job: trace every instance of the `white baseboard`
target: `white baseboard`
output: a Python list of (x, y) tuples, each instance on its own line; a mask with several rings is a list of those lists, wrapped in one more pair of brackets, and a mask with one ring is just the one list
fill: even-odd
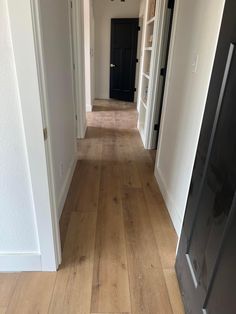
[(178, 211), (177, 207), (174, 202), (171, 196), (166, 187), (166, 185), (160, 170), (156, 166), (155, 168), (155, 177), (159, 186), (161, 192), (167, 208), (178, 237), (180, 237), (182, 226), (182, 221), (178, 213)]
[(5, 254), (0, 254), (0, 272), (12, 272), (31, 271), (42, 271), (41, 259), (41, 255), (38, 253), (7, 253)]
[(87, 121), (85, 120), (83, 124), (84, 125), (79, 128), (81, 129), (78, 129), (77, 139), (84, 139), (86, 134), (87, 126)]
[(57, 208), (58, 214), (58, 218), (60, 219), (64, 206), (69, 189), (72, 179), (75, 169), (77, 161), (76, 155), (72, 162), (70, 167), (69, 168), (66, 176), (65, 179), (61, 192), (58, 205)]

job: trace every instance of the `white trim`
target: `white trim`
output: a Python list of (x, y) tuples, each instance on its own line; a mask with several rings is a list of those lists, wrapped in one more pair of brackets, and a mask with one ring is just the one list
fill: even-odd
[(83, 0), (83, 13), (84, 33), (83, 39), (84, 47), (84, 66), (85, 72), (84, 70), (85, 90), (85, 96), (86, 110), (91, 111), (93, 106), (92, 99), (92, 87), (91, 82), (92, 84), (91, 71), (91, 45), (90, 41), (91, 33), (91, 15), (90, 0)]
[(75, 80), (75, 97), (77, 120), (77, 138), (84, 138), (86, 132), (87, 124), (86, 116), (85, 93), (85, 84), (84, 53), (84, 40), (83, 27), (84, 29), (83, 20), (83, 0), (72, 0), (72, 16), (73, 38), (73, 42), (75, 70), (74, 76)]
[(142, 94), (142, 90), (143, 74), (142, 76), (144, 61), (144, 57), (145, 41), (145, 37), (147, 24), (146, 23), (148, 11), (148, 7), (147, 3), (148, 1), (146, 0), (145, 6), (145, 10), (143, 15), (139, 17), (139, 20), (142, 19), (142, 30), (140, 50), (140, 61), (138, 79), (138, 83), (137, 102), (137, 109), (138, 113), (140, 113), (141, 99)]
[(145, 148), (150, 149), (154, 148), (155, 144), (153, 142), (153, 137), (155, 117), (156, 105), (157, 95), (159, 91), (158, 91), (160, 76), (156, 74), (160, 73), (161, 65), (161, 60), (163, 44), (165, 19), (167, 10), (167, 0), (161, 0), (157, 9), (156, 18), (156, 22), (154, 28), (154, 38), (157, 38), (154, 42), (153, 50), (153, 54), (150, 67), (152, 74), (150, 74), (151, 80), (150, 79), (149, 89), (150, 93), (149, 97), (149, 102), (148, 107), (149, 109), (146, 115), (146, 121), (145, 123), (147, 127), (145, 139)]
[(41, 259), (41, 255), (37, 253), (22, 253), (14, 254), (9, 253), (7, 254), (0, 254), (0, 272), (11, 272), (32, 271), (41, 271), (42, 269)]
[(175, 203), (167, 189), (166, 186), (165, 182), (161, 173), (161, 170), (156, 167), (155, 166), (155, 171), (154, 173), (161, 192), (167, 208), (171, 218), (172, 222), (177, 233), (178, 237), (180, 237), (182, 226), (182, 221), (179, 215), (178, 216), (178, 211), (176, 207)]
[(75, 169), (77, 161), (76, 157), (71, 163), (71, 164), (68, 171), (63, 185), (59, 199), (59, 202), (57, 206), (58, 213), (58, 217), (60, 218), (65, 204), (66, 198), (67, 197), (70, 186)]
[(70, 30), (69, 37), (70, 46), (71, 68), (72, 87), (73, 101), (73, 109), (74, 133), (74, 140), (75, 138), (74, 145), (74, 150), (76, 155), (77, 149), (77, 145), (76, 140), (78, 133), (78, 127), (77, 122), (78, 118), (77, 107), (77, 88), (78, 90), (76, 79), (76, 75), (77, 75), (75, 67), (75, 55), (74, 40), (75, 42), (74, 35), (73, 14), (74, 14), (73, 9), (73, 3), (71, 0), (67, 0), (68, 13), (69, 19), (69, 32)]
[[(138, 111), (140, 114), (140, 108), (142, 95), (143, 79), (145, 77), (149, 79), (147, 101), (147, 108), (146, 113), (144, 119), (144, 128), (142, 136), (142, 141), (145, 149), (153, 149), (152, 136), (154, 128), (154, 124), (156, 104), (157, 93), (159, 78), (157, 74), (160, 70), (161, 66), (161, 62), (162, 46), (164, 31), (164, 24), (167, 7), (167, 0), (162, 0), (157, 2), (154, 20), (153, 33), (153, 38), (155, 39), (153, 42), (152, 47), (146, 47), (145, 44), (148, 21), (147, 22), (148, 6), (150, 2), (146, 1), (145, 15), (144, 20), (144, 36), (142, 44), (142, 56), (140, 72), (140, 76), (138, 99)], [(144, 59), (146, 53), (151, 53), (150, 70), (149, 77), (143, 75)], [(144, 118), (139, 115), (139, 119)], [(139, 133), (142, 133), (141, 129)]]
[(54, 237), (56, 240), (55, 244), (55, 248), (57, 253), (57, 261), (58, 267), (61, 262), (61, 247), (60, 232), (58, 218), (56, 199), (55, 192), (54, 178), (53, 163), (52, 151), (51, 136), (51, 129), (48, 117), (49, 117), (48, 110), (48, 97), (47, 86), (46, 71), (44, 61), (44, 49), (43, 45), (41, 28), (40, 22), (41, 20), (39, 3), (38, 0), (31, 0), (32, 12), (33, 23), (35, 44), (35, 50), (37, 65), (40, 97), (41, 103), (41, 109), (43, 124), (43, 126), (47, 128), (48, 132), (48, 139), (44, 142), (45, 146), (48, 176), (49, 188), (50, 200), (52, 216), (53, 224), (53, 229)]
[[(160, 124), (159, 136), (158, 143), (158, 147), (161, 147), (163, 138), (163, 134), (164, 124), (166, 114), (167, 106), (167, 97), (169, 93), (170, 78), (172, 70), (173, 65), (174, 53), (174, 48), (176, 37), (177, 25), (179, 9), (179, 0), (175, 0), (175, 6), (172, 25), (172, 29), (170, 43), (168, 61), (168, 65), (167, 69), (166, 78), (165, 89), (163, 99), (163, 105)], [(156, 166), (159, 165), (160, 151), (161, 150), (157, 149)]]
[[(56, 271), (60, 262), (60, 245), (58, 245), (59, 233), (59, 227), (58, 222), (55, 218), (55, 208), (52, 203), (51, 192), (50, 188), (51, 182), (49, 182), (51, 174), (48, 169), (47, 153), (43, 136), (43, 116), (41, 104), (42, 102), (42, 91), (43, 85), (40, 81), (41, 77), (38, 77), (38, 66), (40, 65), (37, 59), (35, 41), (40, 40), (40, 37), (35, 38), (35, 31), (38, 25), (35, 22), (35, 17), (37, 21), (38, 14), (37, 7), (33, 6), (30, 0), (8, 0), (8, 6), (13, 47), (21, 110), (23, 119), (24, 129), (27, 151), (31, 182), (34, 206), (41, 258), (41, 270), (50, 271)], [(25, 265), (25, 270), (31, 270), (30, 263), (31, 255), (25, 254), (25, 262), (21, 265)], [(36, 10), (33, 18), (31, 9), (32, 10)], [(29, 264), (25, 263), (29, 257)], [(34, 130), (34, 136), (32, 136), (32, 130)], [(18, 267), (16, 263), (14, 271)], [(22, 45), (22, 38), (24, 38), (24, 42)], [(8, 268), (7, 264), (4, 268)]]
[[(169, 92), (170, 79), (170, 75), (172, 70), (174, 53), (174, 48), (176, 37), (177, 24), (179, 9), (179, 0), (175, 0), (175, 6), (173, 18), (172, 31), (171, 35), (169, 53), (168, 62), (168, 66), (166, 76), (165, 90), (163, 100), (163, 105), (160, 125), (159, 140), (158, 147), (162, 147), (161, 146), (163, 139), (163, 132), (164, 124), (166, 113), (166, 102), (167, 96)], [(154, 174), (159, 186), (167, 208), (172, 220), (173, 224), (178, 235), (180, 237), (181, 232), (182, 228), (182, 223), (181, 219), (177, 214), (177, 209), (174, 204), (174, 202), (167, 189), (164, 178), (159, 167), (160, 151), (161, 150), (157, 149), (155, 168)]]

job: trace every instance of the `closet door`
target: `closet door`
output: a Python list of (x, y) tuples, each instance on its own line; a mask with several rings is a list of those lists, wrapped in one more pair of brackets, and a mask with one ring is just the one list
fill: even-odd
[(235, 45), (236, 39), (236, 4), (234, 0), (228, 0), (226, 4), (210, 87), (204, 117), (195, 163), (189, 194), (183, 228), (177, 257), (176, 268), (187, 313), (207, 313), (218, 314), (225, 313), (230, 314), (236, 313), (236, 307), (234, 287), (236, 280), (236, 245), (234, 245), (236, 237), (236, 49)]

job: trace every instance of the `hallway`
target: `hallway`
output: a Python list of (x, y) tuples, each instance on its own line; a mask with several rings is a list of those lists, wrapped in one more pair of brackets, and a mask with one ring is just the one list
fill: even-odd
[[(62, 239), (64, 250), (64, 264), (73, 263), (72, 272), (76, 272), (77, 281), (72, 277), (64, 298), (58, 302), (57, 295), (62, 287), (64, 280), (58, 280), (54, 293), (55, 301), (54, 306), (59, 310), (66, 306), (65, 299), (72, 305), (76, 288), (77, 299), (76, 303), (84, 304), (81, 313), (88, 313), (91, 297), (91, 313), (131, 313), (135, 314), (182, 313), (182, 307), (174, 271), (174, 263), (177, 238), (164, 205), (153, 174), (154, 163), (150, 152), (144, 150), (136, 127), (137, 121), (137, 113), (132, 105), (120, 102), (96, 101), (93, 112), (88, 114), (88, 127), (86, 139), (79, 142), (79, 160), (61, 221)], [(73, 243), (74, 252), (70, 251)]]
[(63, 254), (63, 263), (57, 273), (36, 273), (0, 274), (0, 313), (69, 313), (88, 314), (92, 313), (150, 314), (184, 313), (174, 270), (174, 265), (177, 237), (157, 186), (153, 173), (154, 161), (150, 152), (144, 150), (136, 127), (137, 121), (137, 112), (132, 104), (103, 101), (96, 101), (93, 112), (88, 114), (88, 126), (86, 139), (78, 142), (79, 158), (60, 223)]

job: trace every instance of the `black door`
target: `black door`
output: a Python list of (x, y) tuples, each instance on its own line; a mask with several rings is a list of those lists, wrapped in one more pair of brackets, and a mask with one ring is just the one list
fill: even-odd
[(187, 313), (231, 314), (236, 313), (236, 294), (235, 290), (236, 280), (236, 46), (236, 0), (227, 0), (225, 8), (208, 96), (194, 167), (190, 188), (184, 222), (177, 256), (176, 269)]
[(111, 19), (111, 46), (110, 69), (110, 98), (126, 101), (134, 101), (135, 84), (136, 68), (137, 44), (138, 34), (138, 25), (139, 21), (136, 17), (131, 19)]

